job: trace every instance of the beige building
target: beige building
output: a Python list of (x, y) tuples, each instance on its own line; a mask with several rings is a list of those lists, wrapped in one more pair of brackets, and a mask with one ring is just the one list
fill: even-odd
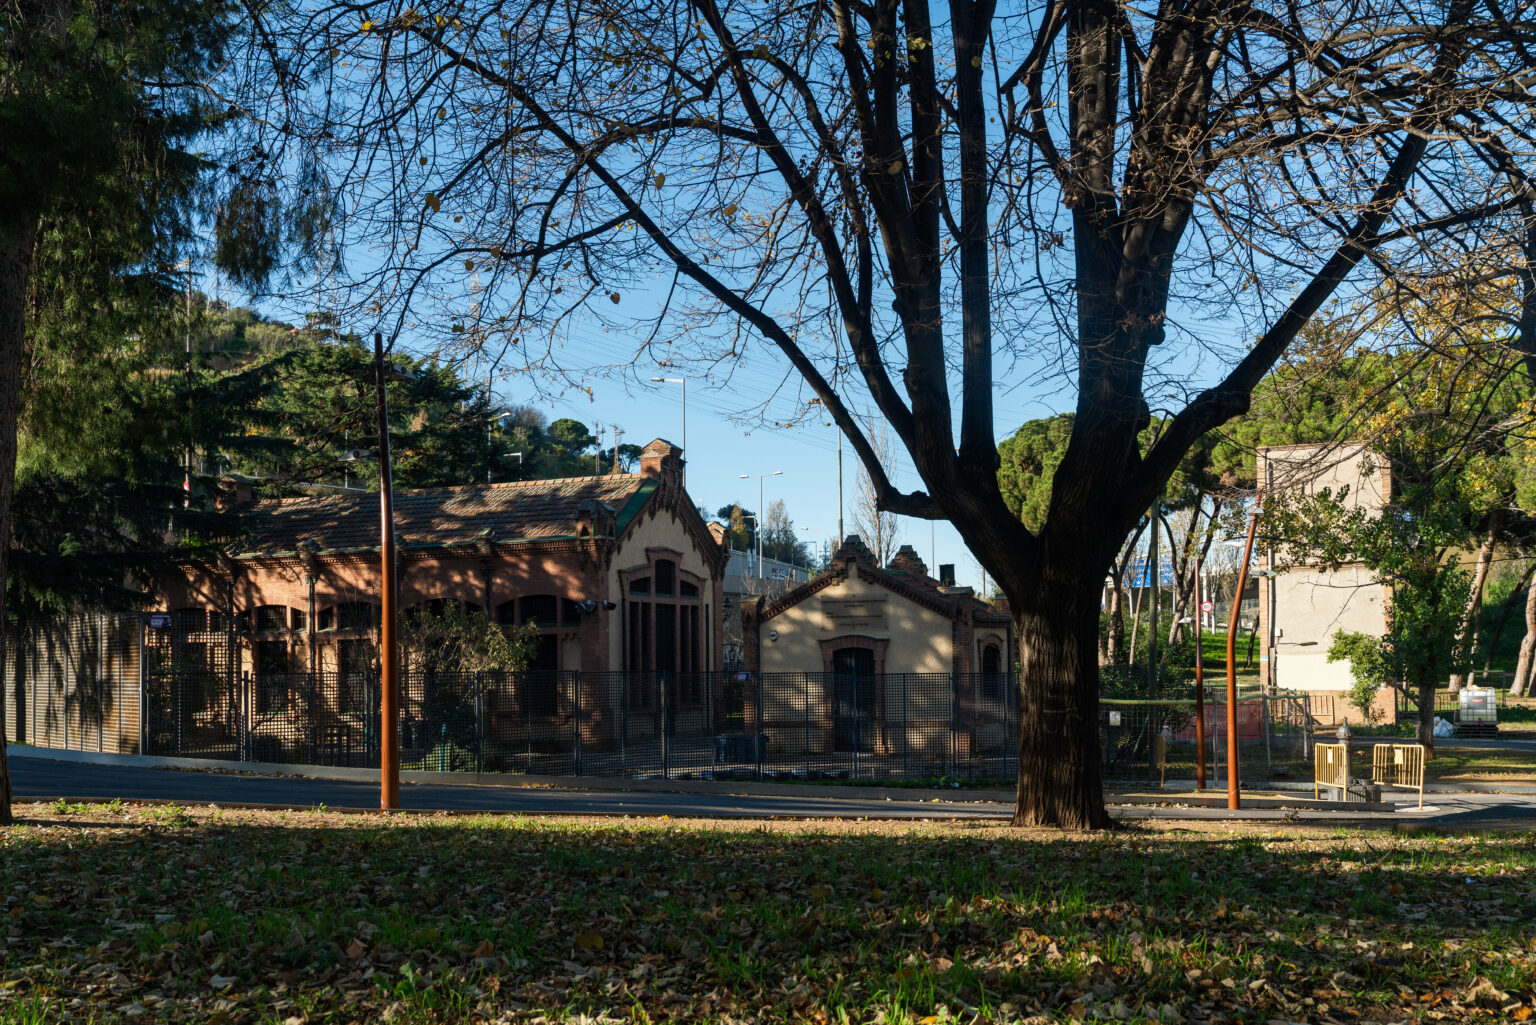
[[(1264, 685), (1313, 694), (1313, 715), (1326, 722), (1359, 715), (1346, 700), (1353, 681), (1348, 662), (1329, 663), (1326, 655), (1335, 631), (1351, 631), (1379, 637), (1385, 632), (1389, 594), (1363, 566), (1351, 565), (1329, 572), (1307, 565), (1280, 566), (1275, 548), (1262, 543), (1262, 521), (1257, 556), (1260, 571), (1259, 600), (1260, 674)], [(1285, 493), (1314, 494), (1326, 487), (1336, 494), (1347, 486), (1349, 504), (1369, 510), (1380, 510), (1391, 495), (1390, 473), (1383, 462), (1360, 443), (1271, 446), (1257, 450), (1257, 469), (1263, 496)], [(1390, 715), (1393, 696), (1384, 690), (1378, 699), (1379, 710)]]
[(977, 599), (969, 587), (953, 587), (931, 577), (911, 546), (904, 546), (887, 567), (880, 567), (860, 538), (851, 535), (834, 555), (829, 570), (776, 599), (743, 598), (743, 672), (754, 678), (761, 675), (764, 729), (775, 737), (775, 750), (786, 753), (867, 750), (879, 755), (906, 752), (932, 757), (944, 746), (958, 743), (967, 753), (989, 751), (1005, 744), (1007, 714), (1011, 706), (1012, 627), (1010, 614)]

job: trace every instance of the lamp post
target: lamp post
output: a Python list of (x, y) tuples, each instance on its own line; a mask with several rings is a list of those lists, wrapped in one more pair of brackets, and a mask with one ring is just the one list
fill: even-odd
[[(739, 475), (739, 479), (751, 479), (755, 476), (759, 481), (759, 489), (760, 493), (758, 514), (759, 518), (763, 513), (763, 481), (764, 477), (782, 475), (783, 471), (779, 470), (767, 474), (757, 475), (743, 474)], [(757, 539), (757, 549), (758, 577), (762, 578), (762, 567), (763, 555), (761, 521), (757, 520), (758, 527), (756, 531)]]
[(1226, 650), (1227, 724), (1228, 732), (1228, 808), (1234, 810), (1241, 808), (1239, 782), (1235, 661), (1235, 641), (1243, 592), (1246, 583), (1258, 518), (1262, 512), (1262, 505), (1256, 501), (1250, 512), (1250, 521), (1239, 570), (1229, 621)]
[(651, 382), (664, 383), (678, 383), (681, 387), (682, 437), (682, 444), (684, 455), (682, 470), (682, 477), (683, 487), (686, 492), (686, 466), (688, 450), (686, 427), (686, 378), (672, 378), (655, 376), (650, 378)]

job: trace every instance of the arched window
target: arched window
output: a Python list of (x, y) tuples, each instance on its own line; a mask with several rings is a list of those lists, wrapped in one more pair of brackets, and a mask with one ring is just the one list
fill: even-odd
[(251, 610), (251, 626), (253, 631), (257, 633), (271, 633), (287, 631), (289, 627), (289, 611), (287, 607), (282, 605), (262, 605)]
[[(681, 568), (679, 561), (682, 553), (664, 549), (649, 549), (646, 562), (621, 572), (624, 593), (625, 669), (640, 673), (665, 673), (678, 680), (674, 693), (679, 704), (696, 704), (703, 700), (704, 689), (699, 674), (709, 666), (707, 613), (701, 597), (704, 579)], [(657, 698), (654, 686), (643, 684), (629, 687), (630, 708), (641, 709), (652, 708)]]
[(374, 630), (379, 624), (379, 613), (374, 605), (364, 602), (346, 602), (322, 609), (319, 614), (318, 629), (322, 631), (355, 632), (364, 632)]
[(1005, 683), (1002, 665), (1002, 656), (1000, 647), (993, 643), (986, 643), (981, 648), (980, 659), (981, 678), (979, 692), (980, 697), (986, 700), (998, 701), (1003, 699), (1003, 690)]

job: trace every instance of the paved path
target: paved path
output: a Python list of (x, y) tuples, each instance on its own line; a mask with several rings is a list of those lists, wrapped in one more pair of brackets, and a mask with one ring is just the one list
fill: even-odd
[[(428, 810), (730, 818), (851, 818), (996, 820), (1009, 818), (1011, 805), (994, 801), (955, 801), (877, 800), (839, 796), (820, 787), (803, 796), (731, 794), (725, 788), (713, 793), (648, 792), (436, 783), (401, 785), (401, 803), (405, 809)], [(113, 798), (234, 804), (323, 805), (335, 808), (376, 808), (378, 791), (375, 783), (291, 777), (270, 777), (58, 761), (20, 756), (10, 761), (14, 796), (22, 801), (64, 798), (108, 801)], [(1305, 821), (1421, 824), (1446, 829), (1536, 829), (1536, 794), (1437, 793), (1426, 796), (1426, 807), (1419, 811), (1415, 794), (1392, 795), (1399, 806), (1396, 813), (1302, 812)], [(1115, 804), (1112, 810), (1119, 818), (1179, 818), (1220, 820), (1228, 817), (1226, 810)], [(1245, 810), (1244, 818), (1264, 820), (1290, 817), (1283, 809)]]
[[(1009, 806), (990, 802), (936, 804), (827, 797), (817, 793), (803, 797), (537, 788), (464, 784), (401, 784), (401, 804), (404, 809), (425, 810), (518, 812), (537, 814), (669, 815), (676, 817), (768, 817), (1000, 818), (1012, 814)], [(60, 797), (101, 800), (112, 798), (191, 801), (199, 803), (243, 803), (362, 808), (378, 807), (378, 784), (293, 777), (266, 777), (52, 761), (29, 757), (10, 760), (14, 797), (19, 800), (50, 800)]]

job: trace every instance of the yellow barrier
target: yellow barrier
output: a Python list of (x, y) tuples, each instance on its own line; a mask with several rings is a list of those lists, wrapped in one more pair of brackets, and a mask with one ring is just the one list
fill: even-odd
[(1419, 744), (1377, 744), (1373, 750), (1372, 770), (1373, 781), (1379, 784), (1417, 790), (1419, 795), (1419, 808), (1423, 807), (1425, 767), (1425, 748)]
[(1345, 744), (1329, 744), (1317, 743), (1314, 750), (1314, 799), (1318, 798), (1322, 787), (1338, 788), (1342, 793), (1347, 789), (1350, 779), (1350, 771), (1347, 759), (1347, 749)]

